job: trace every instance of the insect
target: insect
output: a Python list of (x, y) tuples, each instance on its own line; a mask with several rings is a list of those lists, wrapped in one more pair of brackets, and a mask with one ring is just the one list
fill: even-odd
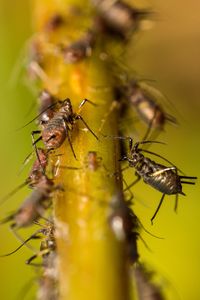
[(146, 10), (138, 9), (133, 7), (122, 1), (97, 0), (93, 0), (93, 4), (94, 4), (99, 14), (97, 18), (98, 27), (102, 30), (109, 33), (114, 34), (124, 39), (126, 39), (132, 33), (138, 29), (140, 21), (145, 18), (151, 13)]
[(96, 39), (96, 36), (94, 32), (92, 31), (88, 31), (84, 36), (70, 45), (66, 47), (65, 47), (61, 50), (63, 54), (64, 59), (66, 63), (76, 63), (87, 57), (91, 56), (93, 47), (94, 47)]
[[(22, 188), (26, 186), (27, 186), (34, 189), (36, 187), (40, 180), (43, 175), (44, 177), (44, 172), (48, 164), (48, 155), (47, 151), (41, 148), (38, 148), (37, 151), (38, 156), (35, 161), (28, 176), (25, 181), (14, 189), (0, 200), (0, 204), (2, 204), (7, 200), (10, 198)], [(30, 155), (25, 159), (24, 164), (26, 164), (32, 154), (31, 152), (31, 155)]]
[[(31, 263), (35, 258), (40, 257), (42, 256), (44, 261), (43, 263), (44, 267), (46, 263), (46, 259), (50, 253), (54, 252), (56, 249), (56, 245), (54, 235), (55, 228), (53, 224), (49, 219), (48, 222), (46, 224), (42, 225), (36, 221), (35, 222), (36, 225), (42, 226), (42, 228), (38, 230), (27, 239), (18, 247), (13, 251), (4, 255), (1, 255), (0, 257), (4, 257), (9, 256), (15, 253), (19, 250), (30, 241), (36, 239), (42, 239), (42, 241), (40, 247), (40, 251), (29, 258), (26, 262), (26, 264), (31, 264)], [(42, 233), (42, 237), (41, 235)]]
[(165, 297), (160, 286), (154, 282), (153, 278), (152, 278), (154, 274), (152, 274), (152, 272), (147, 271), (143, 265), (142, 264), (138, 264), (133, 270), (135, 279), (137, 292), (140, 300), (163, 300), (166, 298)]
[(43, 216), (46, 209), (50, 208), (52, 197), (52, 193), (58, 187), (54, 186), (54, 185), (52, 180), (47, 178), (45, 175), (42, 175), (38, 183), (34, 185), (34, 189), (30, 195), (24, 201), (16, 212), (10, 215), (0, 222), (2, 224), (11, 221), (13, 222), (10, 227), (10, 228), (14, 230), (16, 228), (26, 227), (32, 225), (34, 221)]
[(126, 244), (126, 248), (127, 256), (129, 260), (132, 264), (138, 260), (139, 256), (137, 249), (137, 242), (138, 236), (142, 240), (145, 246), (149, 249), (147, 245), (140, 235), (139, 230), (141, 228), (147, 233), (156, 238), (161, 239), (163, 238), (158, 237), (146, 230), (142, 224), (134, 213), (131, 207), (131, 200), (124, 200), (122, 196), (118, 195), (111, 201), (111, 213), (109, 216), (109, 223), (115, 235), (118, 240), (125, 240)]
[(38, 102), (39, 106), (39, 111), (38, 120), (40, 125), (43, 126), (47, 123), (48, 123), (50, 119), (52, 119), (55, 113), (55, 110), (54, 110), (56, 102), (58, 99), (52, 95), (46, 90), (44, 90), (40, 93)]
[(139, 257), (138, 250), (137, 251), (138, 225), (136, 221), (135, 223), (135, 216), (130, 208), (123, 199), (121, 199), (120, 195), (118, 196), (112, 200), (111, 205), (111, 213), (109, 217), (109, 223), (117, 239), (121, 241), (125, 241), (126, 251), (127, 256), (131, 263), (133, 263), (137, 261)]
[(60, 26), (64, 24), (64, 19), (62, 15), (58, 14), (55, 14), (51, 16), (45, 25), (45, 28), (44, 29), (48, 32), (54, 31), (55, 30), (60, 27)]
[[(149, 143), (161, 143), (154, 141), (146, 141), (138, 142), (133, 145), (133, 141), (131, 137), (124, 138), (122, 137), (116, 137), (123, 139), (129, 139), (129, 150), (130, 152), (128, 156), (124, 156), (121, 160), (126, 160), (129, 162), (129, 166), (135, 168), (137, 178), (129, 187), (129, 188), (138, 182), (142, 178), (145, 183), (151, 186), (158, 191), (162, 192), (162, 196), (159, 204), (154, 214), (151, 219), (152, 224), (161, 206), (164, 199), (165, 195), (176, 195), (175, 207), (174, 208), (176, 212), (178, 203), (178, 194), (186, 195), (182, 190), (182, 184), (190, 184), (194, 185), (196, 183), (192, 181), (189, 181), (197, 179), (197, 177), (184, 176), (178, 175), (179, 169), (169, 161), (163, 157), (153, 152), (139, 148), (139, 145)], [(155, 162), (149, 158), (145, 157), (141, 152), (145, 152), (160, 157), (172, 165), (169, 167), (159, 164)]]
[(40, 277), (38, 282), (39, 286), (37, 293), (37, 299), (40, 300), (57, 300), (58, 298), (58, 287), (57, 283), (58, 279), (57, 264), (56, 265), (57, 258), (55, 250), (50, 253), (46, 259), (45, 266), (43, 266), (42, 276)]
[(151, 94), (140, 84), (136, 81), (134, 81), (129, 84), (128, 89), (128, 98), (129, 102), (132, 106), (138, 115), (141, 120), (146, 124), (148, 125), (148, 128), (146, 133), (143, 139), (144, 141), (148, 136), (152, 128), (155, 129), (162, 130), (164, 127), (167, 121), (172, 123), (175, 124), (177, 123), (175, 118), (169, 114), (164, 111), (162, 107), (158, 104), (156, 100), (156, 96), (151, 93)]
[[(62, 145), (66, 138), (68, 141), (75, 159), (77, 159), (73, 148), (69, 132), (73, 130), (74, 125), (77, 120), (81, 120), (86, 127), (98, 141), (98, 137), (95, 134), (89, 127), (80, 114), (74, 113), (73, 110), (70, 99), (64, 99), (66, 100), (58, 102), (58, 111), (54, 115), (44, 127), (42, 131), (40, 130), (34, 131), (32, 132), (33, 144), (37, 153), (36, 143), (41, 140), (43, 141), (48, 151), (53, 150), (58, 148)], [(79, 110), (86, 102), (93, 104), (90, 100), (84, 99), (79, 106)], [(37, 140), (34, 140), (34, 134), (42, 134)]]
[(87, 168), (91, 171), (95, 171), (100, 167), (102, 160), (102, 158), (98, 156), (97, 157), (97, 152), (95, 151), (89, 151), (85, 160), (85, 162), (86, 168)]

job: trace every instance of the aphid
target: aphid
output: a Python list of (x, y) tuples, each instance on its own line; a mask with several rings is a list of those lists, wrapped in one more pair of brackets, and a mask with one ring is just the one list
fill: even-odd
[(144, 140), (147, 138), (152, 128), (154, 129), (163, 130), (164, 127), (167, 121), (176, 124), (176, 119), (172, 116), (165, 112), (162, 107), (158, 104), (154, 95), (149, 93), (145, 88), (143, 88), (141, 84), (140, 84), (135, 81), (136, 82), (131, 82), (129, 86), (128, 87), (128, 99), (130, 103), (138, 115), (141, 120), (147, 125), (148, 125), (148, 129), (143, 139)]
[(102, 160), (102, 158), (98, 156), (97, 157), (97, 152), (95, 151), (89, 151), (85, 160), (85, 162), (86, 168), (87, 168), (91, 171), (95, 171), (100, 167)]
[(92, 1), (96, 8), (99, 14), (97, 18), (98, 27), (103, 31), (113, 33), (122, 38), (125, 39), (132, 33), (138, 29), (140, 21), (148, 16), (150, 12), (146, 10), (138, 9), (122, 1), (98, 0), (94, 0)]
[(55, 30), (60, 27), (60, 26), (64, 24), (64, 19), (62, 15), (58, 14), (55, 14), (51, 16), (45, 25), (45, 30), (48, 32), (54, 31)]
[[(133, 141), (132, 138), (128, 137), (129, 141), (129, 146), (130, 152), (128, 156), (124, 156), (121, 160), (126, 160), (129, 162), (129, 166), (135, 168), (137, 178), (129, 187), (133, 186), (136, 182), (137, 183), (142, 177), (144, 182), (151, 186), (155, 189), (163, 193), (160, 202), (154, 214), (151, 219), (152, 223), (160, 208), (166, 194), (169, 195), (176, 195), (175, 207), (175, 211), (177, 210), (178, 200), (178, 194), (186, 195), (182, 190), (182, 184), (194, 184), (196, 183), (188, 180), (197, 179), (197, 177), (182, 176), (178, 175), (179, 169), (174, 165), (166, 159), (159, 155), (150, 151), (139, 148), (139, 145), (149, 143), (160, 143), (158, 142), (148, 141), (138, 142), (133, 145)], [(171, 167), (167, 167), (161, 164), (155, 162), (149, 158), (145, 157), (141, 152), (145, 152), (160, 157), (166, 161), (171, 164)], [(125, 139), (122, 136), (121, 139)]]
[[(42, 257), (43, 261), (42, 260), (42, 264), (44, 267), (48, 265), (49, 263), (49, 258), (51, 255), (52, 253), (52, 259), (54, 256), (54, 254), (56, 250), (56, 244), (54, 235), (55, 229), (55, 228), (52, 222), (48, 222), (42, 229), (38, 230), (38, 232), (42, 233), (44, 237), (41, 242), (40, 249), (40, 251), (29, 258), (25, 263), (30, 265), (32, 261), (38, 257)], [(38, 234), (37, 232), (36, 235)]]
[(46, 260), (45, 265), (43, 268), (42, 276), (40, 277), (38, 282), (39, 286), (37, 293), (37, 299), (40, 300), (57, 300), (58, 298), (58, 287), (57, 280), (58, 282), (57, 262), (57, 256), (55, 251), (52, 251), (45, 260)]
[(61, 50), (64, 58), (64, 61), (67, 63), (76, 63), (87, 57), (91, 56), (93, 47), (94, 47), (96, 39), (96, 34), (92, 31), (88, 31), (85, 35), (78, 40), (69, 45), (70, 46), (65, 47)]
[[(38, 230), (27, 239), (18, 247), (13, 251), (4, 255), (1, 255), (0, 257), (4, 257), (9, 256), (15, 253), (19, 250), (30, 241), (34, 239), (42, 239), (42, 241), (40, 247), (40, 251), (29, 258), (26, 262), (28, 264), (30, 264), (32, 261), (33, 260), (38, 257), (42, 257), (44, 261), (44, 267), (45, 265), (45, 261), (49, 254), (55, 251), (56, 249), (56, 245), (54, 235), (54, 231), (55, 229), (53, 224), (48, 219), (48, 223), (44, 225), (41, 226), (43, 226), (42, 228)], [(35, 221), (35, 224), (40, 225), (40, 224)], [(42, 237), (41, 235), (42, 233)]]
[[(95, 134), (89, 127), (80, 114), (74, 113), (72, 107), (70, 99), (66, 98), (64, 101), (60, 101), (58, 111), (54, 115), (44, 127), (42, 131), (33, 131), (32, 133), (33, 141), (33, 145), (36, 146), (36, 143), (41, 140), (43, 141), (48, 151), (53, 150), (58, 148), (62, 145), (66, 138), (67, 138), (73, 154), (76, 159), (76, 156), (74, 151), (69, 133), (73, 130), (74, 125), (77, 120), (81, 120), (86, 127), (98, 141), (98, 137)], [(79, 106), (79, 109), (84, 105), (86, 101), (94, 104), (85, 98)], [(42, 134), (35, 142), (34, 140), (34, 134)]]
[(58, 188), (54, 186), (53, 181), (49, 179), (44, 175), (40, 178), (40, 179), (38, 183), (34, 185), (34, 189), (32, 192), (25, 200), (16, 212), (5, 218), (5, 219), (0, 222), (2, 224), (7, 222), (12, 221), (11, 228), (12, 229), (30, 226), (31, 225), (38, 219), (44, 215), (45, 210), (49, 208), (51, 204), (52, 198), (52, 192)]
[(127, 257), (132, 264), (138, 260), (139, 256), (137, 249), (137, 242), (138, 236), (142, 240), (146, 247), (149, 249), (147, 245), (140, 235), (139, 230), (141, 228), (147, 233), (156, 238), (163, 239), (154, 235), (144, 228), (144, 227), (135, 214), (131, 208), (131, 201), (125, 201), (122, 197), (118, 196), (111, 201), (111, 213), (109, 217), (109, 222), (113, 231), (115, 235), (118, 240), (125, 240), (126, 244)]
[(161, 289), (157, 284), (152, 282), (152, 273), (146, 271), (143, 265), (139, 264), (135, 267), (134, 271), (134, 275), (136, 283), (137, 292), (140, 300), (162, 300), (166, 299), (163, 294), (162, 290)]
[(40, 93), (38, 102), (39, 106), (39, 115), (38, 120), (40, 125), (43, 125), (49, 122), (50, 118), (51, 120), (55, 113), (55, 104), (58, 99), (57, 99), (53, 96), (46, 90), (44, 90)]
[[(38, 156), (34, 163), (28, 176), (25, 181), (14, 189), (4, 197), (0, 200), (0, 204), (2, 204), (16, 193), (22, 188), (26, 186), (27, 186), (30, 188), (36, 188), (42, 176), (43, 177), (44, 176), (44, 172), (48, 164), (48, 155), (47, 151), (41, 148), (38, 148), (37, 151)], [(24, 163), (25, 164), (30, 158), (30, 154), (26, 159)]]
[(139, 256), (137, 248), (138, 229), (138, 225), (136, 221), (136, 217), (131, 209), (126, 203), (125, 201), (119, 196), (112, 200), (111, 205), (111, 213), (109, 217), (109, 223), (117, 239), (121, 241), (125, 241), (126, 245), (126, 252), (127, 256), (130, 261), (131, 264), (135, 263), (138, 260)]

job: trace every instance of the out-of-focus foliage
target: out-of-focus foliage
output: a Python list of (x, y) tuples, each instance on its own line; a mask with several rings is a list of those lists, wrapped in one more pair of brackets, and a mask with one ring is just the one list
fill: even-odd
[[(199, 57), (200, 47), (198, 38), (200, 33), (200, 5), (197, 1), (185, 3), (170, 0), (166, 2), (156, 0), (146, 1), (142, 2), (156, 11), (154, 26), (151, 30), (140, 33), (133, 39), (132, 46), (128, 53), (133, 69), (143, 77), (157, 80), (154, 84), (157, 88), (165, 93), (173, 104), (172, 110), (179, 122), (179, 127), (167, 126), (166, 132), (159, 136), (159, 140), (165, 141), (168, 146), (153, 146), (152, 149), (170, 159), (188, 175), (199, 176), (199, 150), (200, 146), (199, 133), (200, 128), (199, 115), (200, 107), (199, 94), (200, 62)], [(200, 266), (199, 258), (200, 246), (200, 240), (198, 232), (198, 222), (200, 218), (200, 205), (198, 199), (198, 184), (194, 187), (187, 186), (183, 188), (188, 197), (180, 197), (177, 216), (173, 211), (174, 200), (173, 196), (167, 197), (152, 228), (150, 224), (150, 218), (160, 199), (160, 194), (141, 182), (134, 188), (135, 200), (135, 210), (145, 227), (166, 239), (162, 240), (156, 239), (143, 233), (143, 237), (153, 252), (149, 252), (140, 241), (141, 258), (159, 273), (159, 280), (169, 291), (169, 299), (179, 299), (186, 300), (199, 298), (200, 290), (199, 286)], [(13, 76), (14, 66), (23, 64), (23, 59), (18, 62), (27, 39), (31, 34), (31, 12), (28, 1), (10, 1), (0, 0), (0, 88), (1, 98), (0, 121), (1, 138), (0, 159), (1, 171), (0, 196), (4, 195), (24, 180), (27, 170), (19, 176), (16, 176), (23, 160), (31, 149), (30, 126), (20, 131), (14, 131), (34, 116), (34, 111), (27, 117), (26, 115), (33, 101), (34, 97), (30, 90), (22, 83), (23, 79), (18, 72), (14, 72), (18, 76)], [(17, 295), (23, 285), (28, 284), (29, 279), (34, 278), (27, 288), (34, 287), (36, 275), (23, 261), (32, 254), (25, 246), (24, 249), (10, 257), (0, 258), (1, 299), (11, 300), (17, 299)], [(11, 233), (6, 225), (0, 228), (1, 245), (0, 253), (4, 254), (15, 248), (19, 243)], [(26, 188), (0, 208), (1, 219), (8, 212), (14, 210), (27, 193)], [(31, 300), (31, 291), (26, 298)], [(134, 171), (129, 170), (130, 178)]]

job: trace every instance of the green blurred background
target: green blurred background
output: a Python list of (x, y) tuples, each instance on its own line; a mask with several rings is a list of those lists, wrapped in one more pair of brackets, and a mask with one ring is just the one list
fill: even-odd
[[(171, 160), (188, 175), (199, 177), (200, 155), (200, 143), (199, 139), (200, 121), (200, 27), (200, 3), (193, 1), (183, 2), (179, 0), (173, 0), (164, 1), (152, 0), (134, 2), (152, 8), (156, 11), (155, 22), (145, 25), (152, 26), (151, 30), (141, 32), (133, 39), (132, 46), (128, 52), (128, 56), (135, 71), (143, 77), (155, 80), (154, 86), (165, 93), (173, 104), (172, 109), (180, 124), (177, 128), (169, 125), (159, 139), (166, 142), (167, 146), (153, 146), (152, 149)], [(139, 244), (142, 260), (159, 273), (158, 280), (168, 291), (168, 299), (196, 300), (200, 299), (200, 234), (198, 233), (200, 216), (200, 203), (198, 199), (199, 185), (193, 186), (184, 186), (184, 191), (188, 197), (180, 197), (177, 216), (173, 211), (174, 197), (167, 197), (152, 228), (150, 218), (156, 207), (160, 198), (160, 194), (141, 182), (134, 190), (135, 198), (135, 210), (145, 227), (155, 234), (164, 237), (164, 240), (155, 239), (143, 232), (142, 236), (150, 248), (151, 252), (146, 249), (140, 240)], [(19, 59), (24, 48), (27, 40), (31, 35), (31, 9), (28, 1), (0, 0), (0, 91), (1, 95), (0, 124), (1, 147), (0, 152), (1, 179), (0, 184), (0, 198), (24, 180), (27, 176), (28, 168), (19, 177), (18, 172), (25, 157), (31, 150), (30, 130), (34, 127), (30, 126), (19, 131), (15, 131), (36, 114), (34, 110), (27, 116), (29, 110), (34, 100), (33, 94), (16, 71), (18, 65), (23, 64), (23, 59)], [(32, 299), (36, 282), (36, 274), (30, 267), (25, 265), (24, 261), (32, 255), (31, 251), (25, 248), (10, 257), (0, 258), (1, 300), (22, 299), (20, 292), (23, 287), (30, 290), (26, 299)], [(8, 229), (8, 225), (2, 225), (0, 229), (0, 254), (8, 253), (20, 244)], [(14, 210), (27, 194), (27, 189), (24, 189), (0, 208), (0, 217), (2, 218), (9, 212)], [(24, 237), (28, 237), (31, 232), (27, 230), (20, 231)]]

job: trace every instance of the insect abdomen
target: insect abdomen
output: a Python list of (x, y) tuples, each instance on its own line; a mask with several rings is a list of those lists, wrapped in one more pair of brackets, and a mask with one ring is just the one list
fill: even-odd
[(154, 176), (154, 173), (147, 175), (143, 177), (145, 183), (149, 184), (150, 185), (161, 192), (165, 194), (171, 195), (172, 194), (182, 193), (182, 188), (180, 180), (178, 175), (177, 175), (171, 170), (169, 170), (157, 175)]
[(44, 129), (42, 133), (42, 139), (48, 150), (49, 149), (55, 149), (60, 147), (64, 141), (66, 137), (66, 129), (64, 125), (64, 121), (62, 117), (59, 117), (55, 116), (54, 118), (50, 120), (50, 121)]

